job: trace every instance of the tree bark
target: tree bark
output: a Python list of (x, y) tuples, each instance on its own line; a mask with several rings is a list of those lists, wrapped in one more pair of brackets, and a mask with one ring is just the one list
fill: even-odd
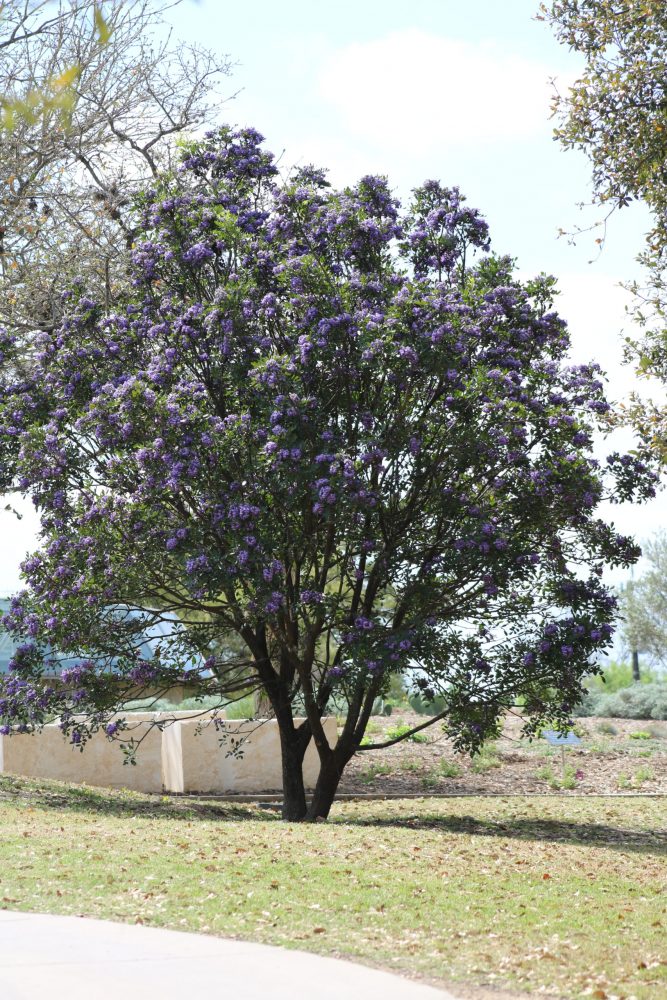
[(632, 678), (634, 682), (640, 681), (639, 655), (637, 650), (632, 650)]
[(306, 817), (307, 809), (305, 789), (303, 777), (303, 752), (294, 737), (290, 738), (281, 731), (282, 774), (283, 780), (283, 795), (282, 818), (289, 821), (301, 821)]
[(329, 763), (321, 766), (314, 792), (308, 807), (305, 819), (312, 822), (318, 820), (327, 819), (336, 794), (343, 769), (337, 766), (334, 759)]

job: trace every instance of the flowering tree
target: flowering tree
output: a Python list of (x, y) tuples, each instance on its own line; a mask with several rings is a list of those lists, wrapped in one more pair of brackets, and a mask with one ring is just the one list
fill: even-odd
[[(286, 819), (327, 816), (345, 765), (360, 748), (373, 703), (399, 671), (428, 699), (444, 695), (443, 719), (459, 747), (474, 750), (496, 727), (503, 710), (522, 699), (530, 731), (546, 718), (565, 726), (595, 654), (611, 637), (615, 601), (600, 580), (603, 561), (626, 566), (637, 557), (637, 548), (593, 515), (605, 492), (604, 471), (590, 455), (591, 432), (608, 408), (596, 365), (566, 367), (567, 328), (549, 308), (553, 282), (543, 277), (521, 286), (508, 259), (490, 256), (488, 226), (456, 190), (427, 181), (403, 215), (384, 178), (364, 177), (355, 188), (332, 191), (319, 170), (303, 168), (284, 184), (256, 132), (223, 129), (186, 149), (182, 166), (141, 197), (132, 275), (133, 293), (120, 311), (109, 315), (79, 289), (69, 294), (69, 316), (57, 332), (43, 335), (30, 381), (11, 379), (11, 339), (7, 337), (0, 434), (7, 480), (32, 497), (42, 516), (42, 546), (23, 566), (27, 588), (14, 602), (4, 624), (33, 641), (20, 649), (0, 704), (5, 727), (33, 728), (56, 710), (73, 741), (82, 743), (139, 684), (167, 685), (184, 676), (173, 654), (146, 662), (133, 653), (133, 631), (119, 608), (142, 608), (145, 616), (176, 612), (186, 628), (172, 637), (182, 661), (232, 637), (242, 657), (207, 656), (207, 674), (191, 668), (186, 680), (221, 698), (250, 687), (263, 691), (280, 728)], [(615, 455), (608, 460), (616, 498), (652, 494), (652, 477), (635, 460)], [(69, 673), (67, 687), (47, 686), (43, 679), (45, 645), (89, 657)], [(320, 756), (320, 776), (310, 802), (303, 789), (302, 760), (311, 737)], [(346, 719), (336, 745), (328, 744), (321, 720), (333, 700)], [(102, 667), (114, 655), (114, 672)]]

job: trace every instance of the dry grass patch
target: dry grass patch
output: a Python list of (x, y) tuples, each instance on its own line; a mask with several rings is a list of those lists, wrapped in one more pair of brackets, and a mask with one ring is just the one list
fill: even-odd
[(0, 777), (0, 905), (14, 909), (73, 914), (205, 932), (345, 956), (436, 981), (485, 983), (566, 997), (603, 995), (648, 1000), (667, 994), (667, 965), (665, 953), (667, 850), (663, 800), (529, 798), (423, 800), (338, 804), (328, 824), (284, 825), (271, 811), (206, 800), (172, 799)]

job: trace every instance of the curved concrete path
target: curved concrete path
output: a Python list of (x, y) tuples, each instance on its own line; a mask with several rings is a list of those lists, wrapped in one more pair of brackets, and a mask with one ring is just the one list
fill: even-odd
[(322, 1000), (339, 1000), (344, 997), (372, 1000), (455, 1000), (449, 993), (384, 972), (340, 960), (269, 946), (161, 929), (79, 918), (0, 911), (0, 999), (5, 1000), (84, 1000), (109, 995), (120, 997), (157, 997), (161, 1000), (177, 1000), (198, 996), (209, 998), (228, 997), (238, 1000), (290, 1000), (305, 995)]

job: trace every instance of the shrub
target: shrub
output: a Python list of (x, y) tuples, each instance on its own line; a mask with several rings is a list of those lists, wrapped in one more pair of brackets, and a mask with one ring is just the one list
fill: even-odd
[(458, 778), (462, 773), (462, 768), (457, 763), (443, 759), (438, 765), (438, 769), (442, 777), (449, 778)]
[(408, 700), (411, 708), (417, 713), (421, 715), (434, 716), (440, 714), (445, 708), (445, 699), (439, 695), (431, 701), (426, 700), (420, 694), (412, 694)]
[(557, 777), (551, 765), (546, 765), (538, 769), (535, 773), (536, 777), (547, 782), (551, 788), (573, 790), (577, 785), (577, 778), (582, 777), (581, 772), (577, 773), (572, 765), (566, 764), (564, 771), (564, 775)]
[(378, 763), (370, 765), (366, 770), (360, 773), (359, 777), (361, 781), (367, 784), (373, 783), (377, 777), (386, 775), (391, 773), (391, 768), (389, 765)]
[[(627, 663), (619, 663), (613, 660), (604, 668), (602, 675), (593, 675), (587, 678), (586, 685), (590, 691), (611, 694), (623, 689), (630, 687), (634, 684), (631, 665)], [(641, 667), (641, 677), (639, 683), (644, 684), (660, 683), (661, 675), (657, 671), (647, 667)]]
[(255, 714), (255, 704), (253, 696), (247, 696), (237, 701), (229, 703), (225, 706), (225, 711), (227, 719), (244, 719), (253, 718)]
[(618, 728), (608, 721), (604, 721), (599, 723), (596, 728), (598, 732), (609, 735), (618, 735)]
[[(399, 739), (406, 736), (413, 727), (400, 721), (395, 726), (387, 730), (386, 734), (386, 738), (390, 740)], [(429, 737), (423, 733), (419, 732), (406, 737), (409, 741), (417, 743), (425, 743), (430, 742)]]
[(642, 720), (646, 719), (667, 720), (667, 684), (663, 683), (636, 684), (612, 694), (590, 692), (575, 709), (574, 714), (580, 716), (610, 717)]
[(491, 743), (487, 743), (482, 746), (478, 754), (473, 757), (471, 765), (471, 770), (477, 774), (482, 774), (494, 768), (500, 768), (501, 762), (497, 755), (497, 751), (495, 745)]

